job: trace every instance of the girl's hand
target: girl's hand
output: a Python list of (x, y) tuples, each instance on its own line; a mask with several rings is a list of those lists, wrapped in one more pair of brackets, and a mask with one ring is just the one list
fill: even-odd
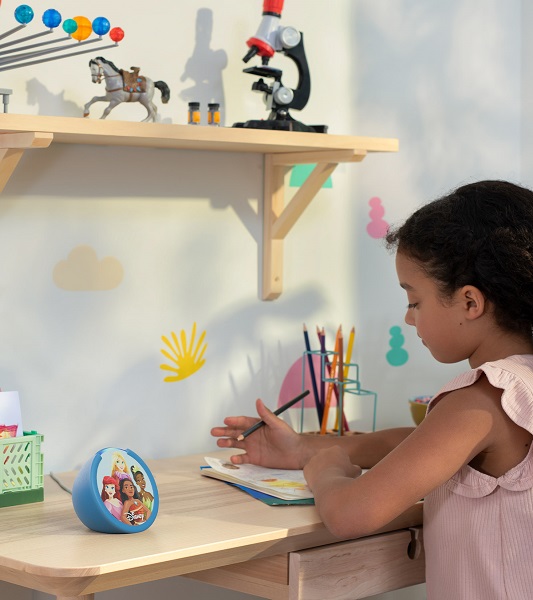
[(217, 445), (221, 448), (230, 448), (243, 449), (244, 453), (233, 455), (230, 460), (235, 464), (250, 463), (273, 468), (300, 469), (304, 465), (302, 436), (298, 435), (287, 423), (274, 415), (259, 398), (256, 402), (256, 408), (260, 418), (266, 424), (240, 442), (236, 438), (260, 420), (252, 417), (226, 417), (224, 421), (225, 427), (214, 427), (211, 431), (211, 435), (218, 438)]
[(341, 477), (353, 479), (362, 475), (362, 469), (358, 466), (352, 464), (347, 453), (338, 446), (334, 446), (321, 450), (311, 458), (304, 468), (304, 474), (309, 487), (313, 492), (324, 482), (327, 486), (327, 481), (333, 478)]

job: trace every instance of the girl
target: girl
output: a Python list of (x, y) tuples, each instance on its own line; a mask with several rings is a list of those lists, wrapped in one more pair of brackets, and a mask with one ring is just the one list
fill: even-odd
[(118, 482), (115, 478), (108, 476), (103, 476), (101, 496), (105, 506), (112, 515), (119, 520), (121, 520), (123, 504), (118, 493)]
[(131, 477), (129, 473), (126, 461), (122, 453), (117, 451), (114, 451), (112, 457), (111, 476), (120, 481), (120, 480)]
[(143, 523), (150, 517), (151, 512), (141, 501), (138, 495), (138, 493), (131, 479), (120, 479), (120, 492), (123, 505), (121, 519), (124, 523), (135, 526)]
[(138, 493), (139, 497), (145, 506), (150, 510), (152, 510), (154, 501), (154, 496), (146, 488), (146, 481), (144, 475), (141, 471), (136, 469), (134, 465), (131, 468), (132, 475), (138, 487)]
[[(439, 362), (450, 363), (468, 360), (471, 369), (441, 389), (429, 404), (427, 416), (418, 428), (401, 428), (339, 438), (324, 436), (299, 436), (257, 400), (258, 415), (268, 424), (239, 443), (235, 438), (257, 420), (249, 417), (226, 417), (225, 426), (212, 429), (220, 447), (242, 448), (245, 452), (231, 458), (235, 464), (250, 462), (271, 467), (303, 468), (325, 526), (339, 537), (348, 538), (371, 534), (424, 497), (424, 536), (428, 600), (527, 600), (533, 596), (533, 570), (530, 566), (533, 549), (533, 353), (533, 191), (502, 181), (484, 181), (464, 186), (416, 211), (402, 226), (386, 234), (387, 245), (396, 249), (396, 266), (400, 286), (406, 291), (408, 300), (406, 323), (415, 327), (422, 342)], [(360, 467), (372, 469), (362, 475)]]

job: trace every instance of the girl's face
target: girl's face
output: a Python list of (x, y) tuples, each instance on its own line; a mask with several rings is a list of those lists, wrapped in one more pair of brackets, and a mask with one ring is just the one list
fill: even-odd
[(143, 475), (141, 474), (136, 474), (135, 476), (135, 480), (137, 484), (140, 488), (144, 490), (146, 486), (146, 482)]
[(135, 491), (135, 489), (132, 482), (128, 480), (124, 480), (123, 484), (122, 489), (124, 493), (129, 498), (133, 498)]
[(468, 336), (464, 335), (463, 323), (464, 315), (460, 301), (455, 296), (445, 301), (441, 297), (436, 283), (423, 272), (417, 263), (402, 253), (397, 253), (396, 260), (396, 267), (400, 285), (407, 293), (408, 304), (405, 322), (415, 327), (422, 342), (429, 350), (436, 360), (443, 363), (454, 363), (468, 358), (473, 350), (469, 345)]
[(105, 492), (107, 493), (108, 497), (109, 498), (113, 498), (115, 494), (115, 485), (111, 484), (106, 484), (105, 487)]
[(116, 459), (116, 466), (119, 471), (125, 471), (125, 461), (121, 458), (120, 457)]

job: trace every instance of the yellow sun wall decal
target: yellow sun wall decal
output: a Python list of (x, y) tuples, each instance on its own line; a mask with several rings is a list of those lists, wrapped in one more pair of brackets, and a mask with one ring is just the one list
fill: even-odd
[(161, 364), (160, 369), (171, 372), (175, 375), (170, 375), (164, 378), (164, 382), (173, 382), (185, 379), (199, 370), (205, 363), (204, 355), (207, 347), (205, 340), (206, 332), (203, 331), (196, 343), (196, 321), (193, 325), (189, 343), (185, 331), (181, 330), (179, 340), (176, 332), (171, 332), (170, 338), (163, 335), (161, 338), (167, 348), (162, 348), (161, 353), (173, 364)]

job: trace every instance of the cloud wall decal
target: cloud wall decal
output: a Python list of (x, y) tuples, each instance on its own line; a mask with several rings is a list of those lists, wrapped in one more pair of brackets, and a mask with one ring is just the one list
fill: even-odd
[(74, 248), (68, 255), (67, 259), (57, 263), (53, 271), (53, 279), (57, 287), (69, 291), (106, 291), (116, 288), (122, 281), (124, 273), (123, 267), (119, 260), (109, 256), (99, 260), (96, 252), (91, 246), (81, 245)]

